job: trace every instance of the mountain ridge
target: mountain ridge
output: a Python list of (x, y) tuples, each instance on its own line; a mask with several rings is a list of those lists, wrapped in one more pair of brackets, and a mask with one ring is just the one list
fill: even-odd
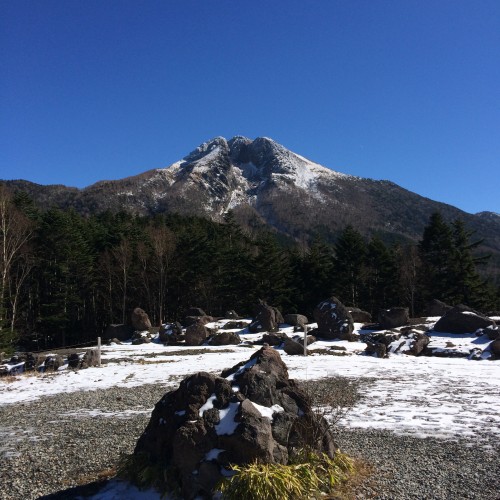
[(388, 180), (377, 180), (353, 176), (332, 170), (296, 153), (267, 137), (258, 137), (252, 140), (243, 136), (235, 136), (229, 140), (219, 136), (201, 144), (183, 158), (166, 167), (152, 169), (123, 179), (99, 181), (84, 188), (67, 187), (61, 184), (43, 186), (24, 180), (2, 181), (12, 190), (20, 189), (26, 191), (39, 205), (65, 208), (72, 207), (80, 213), (90, 214), (110, 210), (124, 210), (141, 215), (149, 215), (166, 212), (206, 216), (220, 221), (228, 210), (232, 210), (239, 222), (249, 228), (267, 225), (295, 240), (309, 239), (319, 236), (331, 241), (346, 224), (354, 225), (365, 235), (380, 234), (384, 239), (401, 240), (415, 240), (419, 238), (432, 213), (439, 210), (447, 220), (461, 218), (486, 241), (482, 249), (497, 254), (500, 262), (500, 216), (492, 212), (470, 214), (450, 205), (421, 196)]

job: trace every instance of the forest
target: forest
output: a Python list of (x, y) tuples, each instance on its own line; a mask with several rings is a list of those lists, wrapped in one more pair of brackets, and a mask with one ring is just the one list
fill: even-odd
[(0, 185), (0, 350), (26, 349), (37, 350), (93, 342), (110, 324), (127, 322), (134, 307), (144, 308), (154, 325), (181, 319), (185, 310), (192, 306), (200, 307), (213, 316), (224, 316), (227, 310), (233, 309), (243, 316), (251, 316), (254, 303), (261, 299), (285, 312), (309, 315), (321, 300), (334, 294), (347, 305), (362, 308), (376, 316), (379, 309), (394, 306), (408, 306), (413, 317), (422, 314), (428, 301), (437, 298), (449, 304), (463, 303), (484, 312), (500, 309), (500, 290), (493, 277), (484, 276), (480, 269), (488, 260), (488, 255), (477, 255), (475, 249), (480, 244), (460, 219), (447, 223), (439, 213), (432, 214), (419, 242), (388, 244), (375, 235), (366, 240), (355, 227), (346, 226), (331, 245), (319, 238), (300, 244), (268, 230), (251, 231), (237, 224), (231, 212), (219, 223), (200, 217), (165, 214), (147, 217), (124, 212), (81, 215), (73, 210), (41, 209), (21, 190), (13, 195)]

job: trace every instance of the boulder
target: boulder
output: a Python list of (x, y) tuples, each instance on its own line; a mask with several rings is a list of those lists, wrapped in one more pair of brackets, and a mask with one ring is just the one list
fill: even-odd
[(493, 320), (470, 308), (464, 305), (458, 305), (449, 310), (434, 326), (434, 330), (438, 332), (463, 334), (464, 333), (473, 333), (480, 329), (487, 328), (490, 326), (497, 326)]
[[(313, 335), (307, 335), (306, 341), (306, 345), (310, 345), (317, 341), (316, 337)], [(292, 340), (303, 345), (304, 338), (303, 335), (296, 335), (292, 337)]]
[(489, 348), (490, 352), (496, 357), (500, 357), (500, 340), (495, 340), (490, 343)]
[(208, 344), (211, 345), (217, 346), (226, 345), (239, 345), (241, 342), (241, 338), (235, 332), (222, 331), (209, 338)]
[(306, 316), (299, 314), (288, 314), (284, 316), (284, 322), (292, 326), (301, 328), (302, 329), (309, 323), (308, 319)]
[(143, 331), (148, 330), (152, 327), (151, 322), (146, 312), (142, 308), (136, 307), (133, 311), (131, 315), (131, 320), (133, 328), (137, 331)]
[(246, 328), (248, 326), (246, 322), (242, 321), (229, 321), (223, 325), (222, 329), (228, 330), (229, 329), (237, 329), (242, 330)]
[[(283, 349), (287, 355), (304, 355), (304, 348), (303, 344), (299, 343), (294, 340), (290, 339), (288, 339), (284, 342)], [(306, 355), (307, 353), (307, 348), (306, 350)]]
[(80, 366), (80, 358), (78, 354), (76, 353), (72, 353), (70, 354), (69, 354), (67, 359), (68, 363), (68, 368), (74, 369), (78, 369)]
[(354, 340), (353, 331), (353, 320), (347, 308), (335, 297), (332, 297), (322, 302), (314, 309), (313, 316), (319, 327), (315, 331), (315, 335), (322, 338), (329, 339)]
[(103, 338), (104, 341), (109, 341), (113, 339), (117, 339), (120, 341), (126, 341), (130, 340), (134, 332), (134, 328), (132, 326), (123, 324), (112, 324), (107, 327), (104, 333)]
[(261, 340), (255, 342), (255, 344), (267, 344), (270, 346), (280, 346), (284, 342), (290, 338), (283, 332), (278, 332), (271, 333), (265, 333)]
[(85, 353), (82, 359), (80, 367), (82, 368), (82, 369), (91, 367), (98, 366), (99, 361), (98, 358), (98, 353), (97, 349), (90, 349), (85, 352)]
[(203, 344), (207, 340), (208, 336), (208, 329), (201, 323), (196, 323), (187, 327), (185, 334), (185, 344), (191, 346), (198, 346)]
[(46, 358), (44, 362), (44, 370), (47, 371), (57, 371), (60, 367), (64, 365), (64, 361), (62, 357), (58, 354), (49, 354)]
[(486, 334), (490, 340), (496, 340), (500, 338), (500, 329), (496, 326), (490, 325), (490, 326), (486, 328), (483, 330), (483, 334)]
[(397, 333), (375, 332), (371, 333), (363, 336), (363, 341), (367, 343), (375, 344), (380, 343), (384, 344), (387, 347), (392, 343), (400, 339), (402, 333)]
[(357, 323), (368, 323), (372, 321), (372, 317), (370, 313), (359, 308), (353, 307), (349, 307), (348, 309), (351, 315), (354, 322)]
[(211, 498), (213, 488), (229, 471), (230, 464), (242, 465), (254, 462), (287, 464), (291, 453), (300, 446), (309, 445), (313, 450), (333, 456), (336, 450), (334, 439), (324, 418), (314, 413), (306, 395), (293, 380), (289, 379), (287, 369), (278, 352), (269, 347), (263, 347), (248, 360), (224, 371), (219, 377), (202, 371), (184, 379), (176, 390), (166, 393), (156, 405), (148, 425), (138, 441), (134, 453), (138, 462), (153, 467), (175, 472), (182, 498), (191, 500), (197, 497)]
[(150, 343), (151, 341), (151, 337), (149, 333), (149, 331), (135, 331), (132, 336), (132, 345), (140, 345), (146, 343)]
[(196, 307), (190, 307), (185, 313), (185, 317), (190, 316), (197, 316), (197, 317), (201, 316), (205, 316), (207, 315), (203, 309)]
[(419, 332), (408, 332), (401, 335), (398, 339), (393, 341), (387, 348), (389, 353), (402, 354), (417, 356), (424, 352), (430, 341), (430, 337), (423, 333)]
[(182, 335), (182, 326), (177, 321), (173, 323), (166, 323), (161, 326), (159, 330), (159, 335), (158, 337), (160, 342), (167, 344), (176, 344), (179, 340), (179, 336)]
[(279, 323), (284, 323), (284, 320), (280, 312), (277, 308), (267, 305), (264, 301), (259, 301), (259, 304), (255, 308), (255, 318), (249, 326), (249, 330), (251, 333), (266, 332), (273, 332), (279, 330)]
[(367, 345), (365, 349), (365, 353), (369, 355), (375, 356), (379, 358), (383, 358), (387, 357), (387, 348), (385, 344), (381, 343), (375, 343), (367, 342)]
[(31, 371), (35, 370), (45, 361), (45, 357), (43, 355), (31, 353), (32, 352), (28, 352), (25, 356), (25, 370), (27, 371)]
[(183, 325), (187, 327), (197, 323), (205, 325), (214, 321), (214, 317), (206, 315), (202, 315), (200, 316), (187, 316), (184, 318)]
[(437, 299), (432, 299), (434, 300), (429, 301), (426, 306), (424, 310), (424, 315), (428, 317), (444, 316), (452, 307)]
[(404, 307), (393, 307), (389, 309), (380, 310), (378, 319), (381, 329), (390, 329), (400, 327), (406, 325), (409, 321), (409, 309)]

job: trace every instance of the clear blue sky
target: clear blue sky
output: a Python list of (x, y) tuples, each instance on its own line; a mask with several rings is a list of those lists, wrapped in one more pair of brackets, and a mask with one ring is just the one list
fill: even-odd
[(378, 179), (388, 179), (422, 195), (454, 205), (469, 212), (488, 210), (500, 213), (500, 0), (45, 0), (0, 0), (0, 179), (22, 178), (43, 184), (58, 183), (82, 187), (103, 179), (117, 179), (167, 165), (185, 156), (200, 143), (216, 136), (270, 136), (290, 149), (337, 171)]

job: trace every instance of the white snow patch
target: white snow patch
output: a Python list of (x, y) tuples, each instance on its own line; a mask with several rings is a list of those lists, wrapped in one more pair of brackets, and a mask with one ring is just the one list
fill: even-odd
[(285, 410), (281, 406), (276, 404), (270, 407), (266, 407), (258, 404), (250, 400), (248, 400), (259, 412), (262, 416), (268, 418), (272, 421), (273, 419), (273, 414), (282, 412)]
[(213, 408), (213, 403), (216, 399), (216, 395), (214, 394), (212, 394), (208, 399), (204, 405), (199, 409), (199, 416), (202, 417), (205, 411), (206, 411)]
[(238, 376), (248, 369), (255, 365), (257, 361), (257, 358), (254, 358), (250, 360), (245, 364), (238, 369), (235, 373), (231, 374), (225, 378), (229, 381), (232, 382), (236, 376)]
[(219, 410), (220, 423), (215, 426), (216, 432), (219, 435), (230, 435), (234, 432), (238, 425), (235, 421), (235, 417), (237, 413), (240, 406), (239, 402), (235, 403), (230, 403), (227, 408)]
[(222, 449), (215, 448), (206, 453), (205, 458), (206, 461), (217, 459), (220, 453), (224, 451), (226, 451)]

